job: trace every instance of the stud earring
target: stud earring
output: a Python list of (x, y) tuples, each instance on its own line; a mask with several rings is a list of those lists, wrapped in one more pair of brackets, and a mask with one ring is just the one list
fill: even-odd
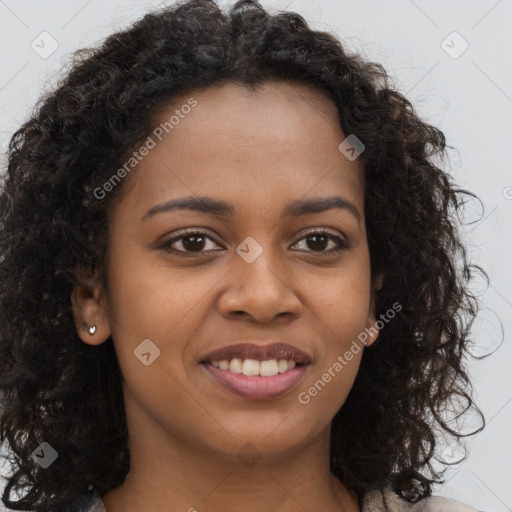
[(91, 336), (92, 335), (96, 332), (96, 327), (97, 326), (93, 325), (88, 328), (88, 331)]

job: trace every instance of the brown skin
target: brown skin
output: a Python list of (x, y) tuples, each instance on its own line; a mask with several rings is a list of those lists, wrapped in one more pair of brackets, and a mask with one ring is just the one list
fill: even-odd
[[(321, 91), (302, 85), (267, 83), (256, 92), (232, 83), (178, 97), (158, 112), (154, 126), (166, 120), (192, 96), (199, 104), (146, 156), (128, 178), (111, 212), (108, 262), (109, 290), (94, 280), (85, 281), (73, 293), (72, 302), (79, 336), (86, 344), (100, 344), (112, 335), (124, 378), (124, 395), (130, 442), (131, 470), (124, 484), (103, 496), (108, 512), (177, 510), (207, 512), (301, 511), (356, 512), (360, 510), (356, 496), (329, 472), (329, 444), (330, 422), (347, 397), (358, 370), (362, 351), (305, 406), (298, 401), (298, 393), (309, 389), (351, 345), (361, 331), (375, 324), (369, 257), (364, 218), (364, 180), (362, 160), (348, 161), (337, 148), (345, 136), (340, 128), (336, 106)], [(262, 345), (284, 340), (311, 355), (313, 361), (299, 386), (279, 397), (262, 401), (239, 397), (217, 384), (199, 363), (201, 356), (213, 349), (257, 339)], [(237, 212), (231, 218), (184, 210), (169, 211), (141, 220), (150, 208), (167, 200), (195, 195), (212, 197), (232, 203)], [(338, 195), (353, 203), (361, 217), (360, 221), (346, 209), (331, 209), (323, 212), (281, 219), (282, 211), (291, 200)], [(213, 238), (202, 245), (187, 238), (174, 242), (175, 253), (158, 245), (182, 229), (203, 231)], [(132, 352), (147, 337), (160, 348), (160, 356), (147, 367)], [(234, 251), (250, 235), (263, 247), (263, 254), (249, 264)], [(322, 243), (311, 239), (310, 228), (326, 229), (350, 245), (339, 253), (322, 257), (337, 246), (332, 238)], [(237, 456), (245, 443), (253, 443), (262, 458), (248, 466)], [(196, 257), (180, 256), (186, 251), (209, 253)], [(84, 326), (97, 325), (95, 335), (90, 335)]]

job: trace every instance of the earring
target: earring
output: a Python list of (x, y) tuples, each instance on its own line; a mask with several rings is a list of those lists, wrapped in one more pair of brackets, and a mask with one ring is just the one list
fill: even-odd
[(96, 330), (96, 326), (94, 325), (93, 325), (88, 328), (88, 331), (90, 335), (94, 335), (94, 334)]

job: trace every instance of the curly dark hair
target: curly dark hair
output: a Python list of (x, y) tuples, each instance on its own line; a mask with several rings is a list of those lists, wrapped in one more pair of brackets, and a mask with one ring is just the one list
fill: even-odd
[[(105, 257), (108, 244), (108, 212), (123, 183), (99, 201), (93, 193), (150, 133), (152, 114), (179, 94), (231, 82), (254, 88), (270, 80), (312, 85), (328, 94), (337, 107), (343, 133), (355, 135), (364, 143), (365, 215), (377, 317), (398, 302), (403, 309), (382, 331), (376, 343), (364, 351), (359, 372), (347, 400), (332, 420), (330, 466), (332, 473), (358, 494), (390, 484), (403, 490), (420, 482), (425, 497), (444, 474), (434, 463), (441, 433), (459, 439), (467, 435), (452, 427), (444, 414), (450, 407), (461, 415), (474, 407), (482, 419), (481, 431), (486, 421), (474, 401), (464, 359), (472, 342), (470, 329), (479, 309), (478, 298), (469, 291), (469, 283), (482, 268), (468, 262), (466, 246), (459, 228), (462, 209), (471, 192), (458, 188), (444, 167), (448, 149), (443, 132), (420, 119), (410, 102), (392, 86), (384, 67), (347, 51), (333, 34), (312, 30), (300, 15), (290, 12), (269, 13), (253, 0), (240, 0), (226, 14), (211, 0), (190, 0), (149, 13), (127, 29), (110, 35), (97, 47), (75, 52), (65, 77), (39, 100), (30, 118), (11, 137), (0, 203), (0, 389), (4, 392), (0, 422), (0, 440), (9, 442), (11, 473), (1, 499), (9, 509), (51, 511), (70, 503), (80, 494), (95, 489), (101, 496), (123, 483), (130, 464), (121, 372), (111, 338), (97, 347), (83, 343), (77, 335), (70, 299), (79, 271), (90, 276), (99, 274), (107, 287)], [(45, 440), (58, 451), (59, 461), (43, 471), (34, 461), (31, 453)], [(20, 499), (10, 500), (14, 490)]]

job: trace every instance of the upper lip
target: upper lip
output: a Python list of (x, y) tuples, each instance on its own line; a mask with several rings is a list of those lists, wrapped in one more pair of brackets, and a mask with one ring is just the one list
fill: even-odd
[(275, 343), (267, 345), (262, 345), (247, 343), (226, 346), (208, 353), (201, 358), (201, 362), (207, 362), (229, 360), (236, 358), (245, 359), (252, 359), (262, 361), (272, 359), (281, 359), (292, 360), (298, 363), (311, 363), (311, 357), (306, 353), (286, 343)]

